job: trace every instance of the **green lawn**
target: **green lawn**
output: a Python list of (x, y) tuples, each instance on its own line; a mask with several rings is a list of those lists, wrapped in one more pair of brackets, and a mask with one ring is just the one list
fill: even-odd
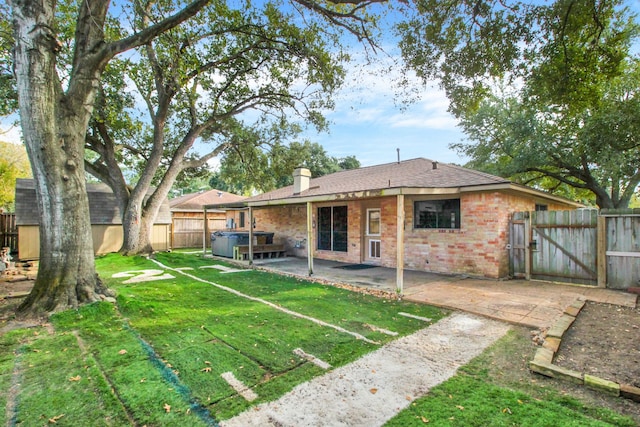
[[(28, 426), (55, 425), (84, 426), (95, 425), (206, 426), (231, 417), (258, 403), (275, 399), (297, 385), (326, 372), (293, 352), (297, 347), (334, 367), (347, 364), (390, 341), (428, 326), (429, 322), (398, 315), (401, 311), (437, 321), (448, 313), (433, 307), (394, 300), (385, 300), (337, 288), (254, 270), (227, 272), (234, 266), (191, 254), (157, 254), (157, 262), (140, 257), (105, 256), (96, 261), (101, 276), (117, 293), (117, 305), (103, 302), (52, 316), (51, 327), (20, 329), (0, 336), (0, 393), (0, 424)], [(529, 420), (567, 420), (577, 425), (624, 425), (627, 421), (605, 411), (598, 424), (583, 410), (561, 401), (544, 404), (525, 395), (490, 384), (481, 366), (487, 361), (474, 362), (461, 373), (390, 421), (390, 425), (424, 425), (426, 419), (433, 425), (471, 425), (470, 420), (491, 416), (505, 421), (494, 425), (559, 425), (525, 422)], [(231, 373), (256, 395), (251, 402), (231, 387), (221, 375)], [(396, 331), (395, 337), (379, 330)], [(142, 277), (150, 280), (124, 283)], [(510, 418), (517, 411), (521, 418)]]
[[(412, 303), (384, 300), (331, 287), (258, 271), (226, 273), (211, 266), (225, 264), (195, 255), (158, 254), (157, 261), (171, 268), (189, 267), (185, 276), (176, 271), (168, 271), (174, 278), (130, 283), (123, 282), (139, 276), (143, 270), (164, 270), (146, 258), (111, 255), (96, 260), (100, 275), (118, 294), (116, 306), (105, 302), (55, 315), (51, 321), (55, 330), (17, 331), (2, 337), (2, 386), (5, 391), (18, 382), (23, 386), (10, 406), (17, 408), (11, 418), (20, 425), (44, 425), (51, 419), (58, 425), (118, 425), (135, 423), (141, 425), (214, 425), (216, 420), (226, 419), (257, 403), (278, 397), (298, 384), (323, 373), (323, 369), (294, 354), (292, 350), (299, 348), (335, 367), (348, 363), (396, 338), (373, 330), (369, 325), (397, 332), (400, 337), (427, 326), (427, 322), (397, 315), (403, 311), (436, 320), (447, 314), (441, 310)], [(259, 396), (252, 403), (245, 400), (220, 375), (229, 371)], [(148, 277), (154, 279), (168, 273), (159, 271)]]

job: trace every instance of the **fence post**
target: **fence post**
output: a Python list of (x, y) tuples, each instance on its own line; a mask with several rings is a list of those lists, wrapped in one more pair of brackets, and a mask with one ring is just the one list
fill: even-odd
[(597, 286), (603, 288), (607, 288), (607, 266), (606, 249), (607, 245), (606, 218), (598, 212), (597, 221), (597, 241), (596, 246), (597, 274)]
[(525, 267), (525, 280), (531, 280), (531, 261), (532, 263), (530, 246), (531, 234), (531, 220), (532, 212), (525, 212), (524, 225), (524, 245)]

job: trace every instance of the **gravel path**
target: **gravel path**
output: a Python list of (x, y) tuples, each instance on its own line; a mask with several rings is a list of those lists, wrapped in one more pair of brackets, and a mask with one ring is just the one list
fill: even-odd
[(273, 426), (285, 427), (312, 426), (365, 426), (369, 427), (382, 425), (417, 398), (423, 396), (434, 386), (454, 375), (458, 368), (465, 364), (506, 333), (509, 328), (507, 324), (462, 313), (455, 313), (433, 325), (415, 333), (392, 342), (350, 364), (333, 370), (326, 374), (296, 387), (276, 401), (259, 405), (229, 420), (219, 423), (224, 427)]

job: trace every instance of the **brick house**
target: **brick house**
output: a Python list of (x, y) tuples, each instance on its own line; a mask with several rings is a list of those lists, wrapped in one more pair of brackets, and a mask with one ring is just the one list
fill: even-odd
[(513, 212), (519, 211), (576, 209), (580, 204), (517, 184), (503, 178), (453, 165), (418, 158), (409, 160), (343, 171), (312, 179), (307, 169), (299, 168), (294, 173), (294, 185), (246, 199), (240, 204), (214, 207), (238, 208), (245, 206), (254, 229), (275, 233), (274, 241), (285, 245), (288, 255), (308, 258), (311, 272), (314, 258), (358, 264), (373, 264), (397, 269), (400, 282), (403, 268), (438, 273), (465, 274), (476, 277), (499, 278), (509, 276), (508, 243), (509, 219)]

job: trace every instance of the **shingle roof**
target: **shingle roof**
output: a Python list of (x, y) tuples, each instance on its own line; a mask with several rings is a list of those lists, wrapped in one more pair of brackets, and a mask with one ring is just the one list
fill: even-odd
[[(112, 191), (106, 184), (95, 184), (87, 183), (87, 188), (89, 203), (91, 223), (95, 225), (100, 224), (121, 224), (121, 214)], [(33, 179), (16, 179), (16, 196), (15, 201), (16, 225), (39, 225), (39, 217), (36, 199), (35, 184)], [(165, 200), (159, 210), (155, 223), (158, 224), (171, 224), (171, 219), (168, 200)]]
[(468, 187), (498, 184), (509, 184), (509, 180), (497, 176), (449, 164), (437, 162), (423, 158), (417, 158), (409, 160), (342, 171), (316, 178), (310, 180), (309, 189), (296, 195), (293, 194), (293, 186), (285, 187), (247, 199), (249, 203), (262, 201), (319, 196), (344, 193), (381, 190), (395, 188), (447, 188)]
[(246, 197), (214, 189), (197, 193), (191, 193), (169, 200), (171, 211), (195, 211), (202, 212), (205, 205), (220, 203), (231, 203), (240, 201), (246, 199)]

